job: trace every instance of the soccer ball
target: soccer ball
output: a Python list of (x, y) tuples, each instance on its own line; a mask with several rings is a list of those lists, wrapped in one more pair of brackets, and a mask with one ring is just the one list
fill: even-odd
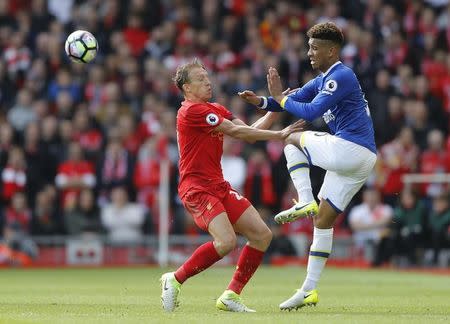
[(92, 61), (95, 57), (97, 53), (98, 49), (98, 44), (96, 39), (90, 32), (82, 30), (77, 30), (70, 34), (67, 38), (65, 44), (65, 51), (69, 58), (73, 61), (79, 63), (88, 63)]

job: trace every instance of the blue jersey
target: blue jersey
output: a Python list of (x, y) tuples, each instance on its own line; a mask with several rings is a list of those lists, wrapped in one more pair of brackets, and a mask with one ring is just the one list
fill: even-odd
[(339, 61), (330, 67), (327, 72), (323, 73), (310, 81), (295, 92), (283, 98), (280, 105), (271, 97), (267, 98), (264, 105), (266, 110), (273, 111), (280, 111), (285, 110), (300, 118), (311, 121), (321, 116), (327, 124), (332, 134), (336, 136), (365, 147), (376, 154), (376, 149), (373, 126), (368, 105), (356, 76), (352, 70)]

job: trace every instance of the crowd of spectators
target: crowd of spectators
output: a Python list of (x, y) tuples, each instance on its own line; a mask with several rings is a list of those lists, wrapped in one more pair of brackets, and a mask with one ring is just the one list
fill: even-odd
[[(401, 176), (409, 172), (438, 173), (450, 172), (450, 143), (449, 130), (450, 94), (450, 7), (446, 1), (406, 1), (370, 0), (348, 1), (190, 0), (107, 0), (0, 0), (0, 133), (1, 207), (0, 226), (4, 233), (14, 228), (31, 235), (78, 235), (84, 232), (106, 233), (114, 240), (132, 240), (157, 231), (159, 174), (160, 160), (169, 158), (171, 181), (171, 233), (198, 234), (176, 196), (177, 175), (176, 114), (182, 97), (170, 80), (177, 66), (199, 56), (210, 72), (214, 87), (214, 99), (249, 124), (262, 114), (238, 98), (235, 93), (248, 88), (266, 96), (266, 73), (269, 66), (277, 67), (286, 88), (296, 88), (315, 76), (308, 61), (306, 30), (317, 22), (332, 21), (342, 28), (346, 41), (342, 51), (342, 62), (354, 69), (366, 95), (374, 123), (379, 154), (379, 162), (362, 201), (360, 194), (353, 203), (362, 204), (345, 216), (339, 226), (357, 231), (367, 227), (374, 208), (384, 212), (374, 233), (354, 237), (359, 245), (368, 235), (376, 245), (388, 231), (391, 242), (397, 242), (413, 264), (417, 261), (410, 248), (432, 247), (436, 253), (448, 244), (449, 222), (448, 185), (431, 183), (405, 189)], [(289, 207), (295, 195), (285, 165), (282, 143), (269, 141), (250, 145), (226, 138), (223, 164), (225, 177), (260, 209), (271, 213)], [(88, 65), (70, 63), (64, 52), (64, 40), (75, 29), (89, 30), (98, 40), (100, 49), (96, 60)], [(310, 221), (304, 220), (278, 228), (272, 223), (276, 235), (272, 253), (292, 254), (293, 248), (285, 244), (285, 236), (311, 232)], [(320, 170), (312, 168), (313, 189), (317, 194), (323, 174)], [(282, 113), (275, 129), (292, 122), (292, 116)], [(323, 121), (317, 120), (309, 126), (315, 129), (327, 129)], [(387, 256), (379, 255), (378, 263)]]

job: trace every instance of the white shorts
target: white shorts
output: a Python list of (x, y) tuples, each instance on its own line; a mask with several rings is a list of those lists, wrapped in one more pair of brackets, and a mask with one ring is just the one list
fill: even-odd
[(322, 186), (318, 195), (319, 199), (324, 199), (339, 213), (345, 209), (353, 197), (365, 183), (373, 169), (377, 158), (376, 154), (362, 146), (335, 136), (325, 132), (306, 131), (301, 134), (300, 146), (311, 164), (327, 170)]

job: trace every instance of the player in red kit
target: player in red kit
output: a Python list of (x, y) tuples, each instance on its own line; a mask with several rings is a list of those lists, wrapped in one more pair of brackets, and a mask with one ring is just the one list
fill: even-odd
[(302, 129), (303, 122), (298, 122), (280, 131), (263, 130), (273, 121), (274, 115), (267, 114), (250, 127), (235, 117), (224, 107), (217, 103), (210, 103), (212, 88), (207, 71), (199, 60), (195, 59), (191, 62), (181, 66), (177, 70), (174, 80), (178, 88), (182, 91), (185, 98), (177, 114), (177, 132), (180, 157), (179, 168), (180, 172), (179, 195), (184, 205), (198, 226), (212, 235), (213, 240), (198, 247), (189, 259), (174, 272), (165, 273), (161, 278), (163, 308), (167, 311), (172, 311), (179, 305), (178, 296), (181, 286), (186, 280), (211, 266), (234, 249), (237, 241), (236, 232), (247, 238), (248, 242), (242, 250), (235, 272), (228, 287), (216, 302), (216, 307), (222, 310), (237, 312), (255, 312), (242, 303), (240, 293), (260, 265), (263, 255), (271, 241), (272, 233), (249, 201), (232, 188), (228, 182), (224, 180), (220, 163), (223, 150), (223, 134), (252, 142), (258, 140), (284, 140), (289, 134)]

